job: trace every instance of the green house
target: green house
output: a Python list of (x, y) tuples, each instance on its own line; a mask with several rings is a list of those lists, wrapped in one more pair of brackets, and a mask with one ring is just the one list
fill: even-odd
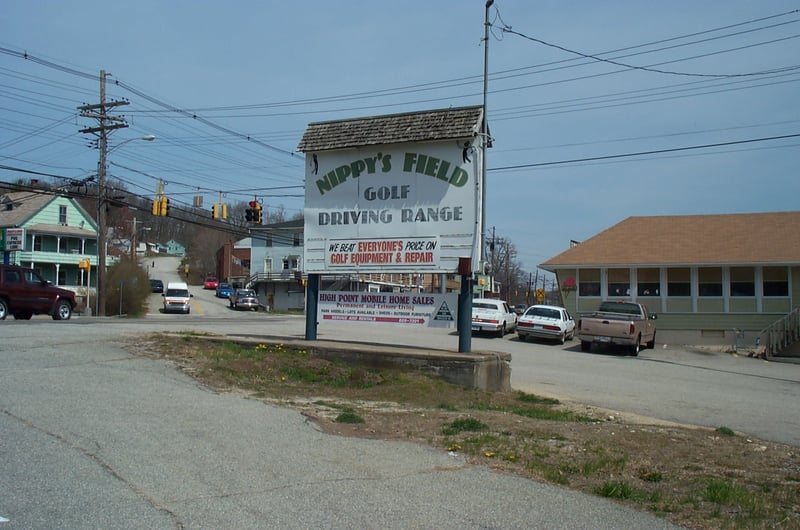
[[(75, 290), (82, 286), (89, 287), (97, 262), (97, 226), (93, 218), (72, 198), (55, 194), (49, 190), (32, 190), (19, 192), (10, 192), (0, 195), (0, 229), (22, 229), (24, 233), (22, 249), (5, 251), (4, 260), (9, 263), (35, 269), (46, 279), (57, 285)], [(91, 269), (80, 268), (78, 264), (87, 263), (91, 264)]]

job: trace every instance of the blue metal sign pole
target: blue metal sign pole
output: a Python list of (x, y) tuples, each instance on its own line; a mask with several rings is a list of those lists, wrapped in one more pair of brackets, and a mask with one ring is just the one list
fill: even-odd
[(305, 340), (317, 340), (317, 319), (320, 278), (320, 274), (309, 274), (306, 295), (306, 321)]

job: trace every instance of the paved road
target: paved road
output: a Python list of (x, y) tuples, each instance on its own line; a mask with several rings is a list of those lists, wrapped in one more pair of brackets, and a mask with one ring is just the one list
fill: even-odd
[[(569, 528), (573, 529), (674, 528), (663, 520), (593, 497), (468, 465), (460, 456), (417, 444), (342, 438), (321, 433), (298, 413), (238, 396), (213, 393), (162, 361), (129, 355), (120, 342), (121, 337), (142, 337), (142, 329), (177, 328), (175, 315), (161, 315), (137, 325), (111, 320), (76, 319), (67, 323), (40, 319), (2, 322), (0, 398), (0, 529), (47, 528), (117, 529), (168, 528)], [(227, 326), (234, 320), (205, 318)]]

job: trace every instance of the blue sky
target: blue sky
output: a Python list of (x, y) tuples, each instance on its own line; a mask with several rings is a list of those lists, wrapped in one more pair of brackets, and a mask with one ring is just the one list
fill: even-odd
[[(154, 142), (131, 141), (110, 154), (110, 175), (124, 181), (132, 192), (152, 197), (161, 178), (174, 205), (189, 204), (198, 193), (208, 208), (223, 193), (228, 204), (260, 197), (269, 208), (282, 207), (291, 215), (302, 210), (304, 166), (296, 147), (308, 122), (482, 103), (484, 0), (383, 2), (369, 1), (231, 2), (142, 0), (134, 2), (7, 0), (0, 3), (0, 162), (0, 181), (29, 177), (19, 169), (80, 180), (96, 172), (97, 151), (85, 146), (90, 138), (77, 131), (94, 123), (78, 116), (78, 105), (99, 102), (99, 70), (109, 72), (107, 100), (129, 99), (117, 112), (126, 116), (130, 127), (113, 133), (111, 145), (148, 134), (158, 137)], [(550, 1), (496, 0), (490, 12), (488, 116), (494, 147), (488, 151), (486, 228), (516, 245), (519, 260), (527, 271), (568, 248), (570, 240), (584, 240), (632, 215), (674, 215), (798, 210), (800, 138), (764, 139), (800, 134), (800, 12), (793, 1)], [(695, 147), (730, 142), (747, 142), (708, 148)], [(25, 51), (36, 61), (19, 57)]]

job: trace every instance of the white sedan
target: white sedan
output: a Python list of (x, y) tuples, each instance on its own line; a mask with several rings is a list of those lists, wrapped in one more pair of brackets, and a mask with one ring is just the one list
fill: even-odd
[(489, 331), (495, 333), (501, 338), (508, 332), (512, 332), (516, 329), (517, 321), (517, 315), (505, 301), (496, 299), (477, 298), (472, 301), (472, 332)]
[(566, 340), (572, 340), (575, 332), (575, 321), (566, 309), (562, 307), (545, 305), (535, 305), (528, 308), (524, 314), (520, 316), (517, 325), (517, 332), (521, 341), (526, 341), (529, 337), (556, 340), (563, 345)]

